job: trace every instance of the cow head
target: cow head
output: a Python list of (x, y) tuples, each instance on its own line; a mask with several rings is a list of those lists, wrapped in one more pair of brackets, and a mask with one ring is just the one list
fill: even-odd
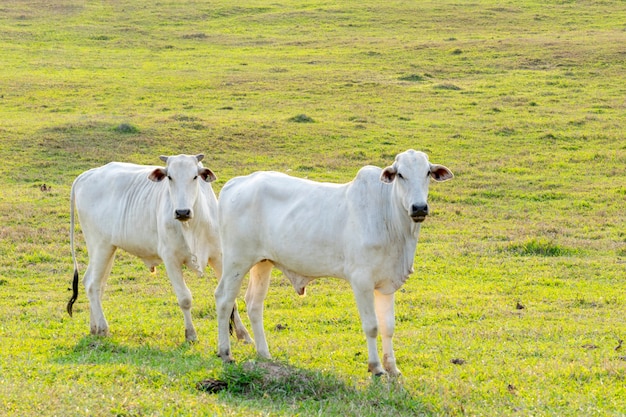
[(194, 215), (193, 209), (198, 195), (199, 185), (199, 181), (211, 182), (217, 179), (210, 169), (202, 167), (200, 163), (204, 156), (203, 153), (195, 156), (186, 155), (170, 156), (160, 156), (160, 159), (166, 163), (166, 167), (154, 169), (148, 177), (151, 181), (160, 182), (167, 179), (167, 184), (171, 201), (174, 211), (173, 215), (177, 220), (184, 221), (192, 219)]
[(387, 167), (382, 171), (381, 180), (386, 183), (393, 183), (394, 187), (394, 193), (401, 202), (403, 208), (414, 222), (418, 223), (424, 221), (429, 212), (427, 200), (430, 178), (432, 178), (436, 181), (445, 181), (454, 177), (452, 173), (446, 166), (430, 163), (426, 154), (422, 152), (411, 150), (398, 154), (392, 166)]

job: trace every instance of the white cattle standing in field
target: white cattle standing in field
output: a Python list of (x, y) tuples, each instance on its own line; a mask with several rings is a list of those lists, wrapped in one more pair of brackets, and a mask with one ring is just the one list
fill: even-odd
[[(305, 286), (313, 279), (326, 276), (342, 278), (349, 282), (353, 290), (367, 342), (369, 371), (378, 376), (386, 371), (393, 376), (399, 375), (391, 342), (395, 325), (394, 310), (394, 292), (402, 286), (412, 272), (420, 226), (430, 212), (427, 202), (429, 180), (444, 181), (454, 177), (449, 168), (429, 162), (426, 154), (412, 150), (398, 154), (393, 165), (383, 169), (371, 166), (363, 167), (352, 182), (345, 184), (319, 183), (272, 172), (260, 172), (230, 180), (220, 192), (219, 225), (222, 242), (224, 273), (215, 293), (218, 322), (218, 355), (225, 361), (232, 361), (228, 327), (230, 314), (245, 275), (250, 269), (250, 281), (245, 297), (258, 354), (268, 359), (270, 355), (263, 328), (263, 303), (267, 294), (272, 266), (280, 269), (299, 294), (304, 294)], [(383, 360), (381, 364), (376, 341), (379, 330), (382, 338)]]
[[(197, 334), (192, 322), (191, 310), (192, 296), (184, 281), (182, 267), (186, 265), (201, 275), (209, 262), (219, 279), (221, 275), (221, 249), (217, 223), (217, 200), (210, 183), (216, 179), (214, 173), (200, 163), (204, 155), (180, 155), (169, 157), (161, 156), (161, 160), (167, 163), (165, 167), (139, 165), (115, 162), (82, 173), (74, 181), (71, 192), (71, 251), (74, 264), (73, 295), (67, 306), (68, 313), (72, 316), (72, 308), (78, 294), (78, 268), (74, 246), (74, 211), (77, 210), (89, 254), (89, 262), (84, 278), (84, 283), (90, 306), (90, 332), (95, 335), (108, 335), (109, 327), (102, 309), (102, 297), (112, 266), (116, 249), (120, 248), (142, 259), (152, 272), (159, 263), (164, 263), (184, 316), (186, 341), (197, 341)], [(252, 342), (235, 310), (235, 329), (239, 337)]]

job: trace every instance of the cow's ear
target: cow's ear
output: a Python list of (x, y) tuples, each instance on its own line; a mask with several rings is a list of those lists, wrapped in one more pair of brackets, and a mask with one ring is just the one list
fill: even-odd
[(433, 179), (440, 182), (448, 180), (454, 177), (451, 171), (446, 167), (442, 165), (435, 164), (431, 164), (430, 174)]
[(198, 171), (199, 176), (205, 181), (210, 183), (211, 182), (215, 181), (217, 178), (213, 172), (209, 169), (207, 168), (200, 168)]
[(167, 170), (163, 168), (156, 168), (148, 175), (148, 179), (155, 182), (159, 182), (163, 180), (163, 179), (167, 177)]
[(158, 157), (160, 158), (159, 159), (164, 162), (167, 163), (168, 157), (169, 156), (162, 155)]
[(199, 155), (195, 155), (196, 158), (198, 162), (202, 161), (205, 155), (203, 154), (197, 154)]
[(389, 183), (393, 182), (395, 178), (397, 173), (397, 169), (393, 166), (388, 166), (390, 167), (387, 167), (382, 171), (380, 179), (382, 182)]

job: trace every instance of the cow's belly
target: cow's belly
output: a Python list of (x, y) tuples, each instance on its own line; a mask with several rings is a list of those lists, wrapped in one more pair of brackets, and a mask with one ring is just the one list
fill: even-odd
[(321, 277), (332, 277), (345, 278), (345, 257), (340, 248), (331, 241), (322, 241), (311, 239), (293, 239), (291, 240), (280, 240), (272, 245), (268, 244), (265, 248), (271, 248), (267, 254), (267, 258), (284, 270), (292, 271), (297, 274), (306, 277), (316, 278)]
[(157, 248), (153, 243), (156, 239), (156, 237), (151, 240), (153, 241), (148, 240), (148, 241), (142, 243), (130, 241), (119, 240), (114, 243), (115, 246), (141, 259), (148, 264), (149, 263), (156, 263), (157, 264), (161, 262), (161, 258), (158, 252)]
[(322, 260), (317, 258), (301, 259), (289, 259), (283, 256), (284, 257), (276, 257), (277, 260), (270, 259), (276, 266), (279, 269), (287, 274), (298, 275), (311, 279), (323, 277), (328, 277), (345, 278), (344, 270), (342, 265), (335, 262), (331, 262), (327, 259)]

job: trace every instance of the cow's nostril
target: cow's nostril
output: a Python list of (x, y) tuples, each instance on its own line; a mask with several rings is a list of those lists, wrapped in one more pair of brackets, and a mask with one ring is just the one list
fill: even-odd
[(428, 215), (429, 211), (428, 205), (426, 204), (422, 205), (414, 204), (411, 207), (411, 215), (412, 217), (419, 216), (424, 216)]
[(191, 210), (189, 209), (176, 209), (175, 212), (176, 219), (182, 220), (187, 219), (189, 219), (191, 214)]

